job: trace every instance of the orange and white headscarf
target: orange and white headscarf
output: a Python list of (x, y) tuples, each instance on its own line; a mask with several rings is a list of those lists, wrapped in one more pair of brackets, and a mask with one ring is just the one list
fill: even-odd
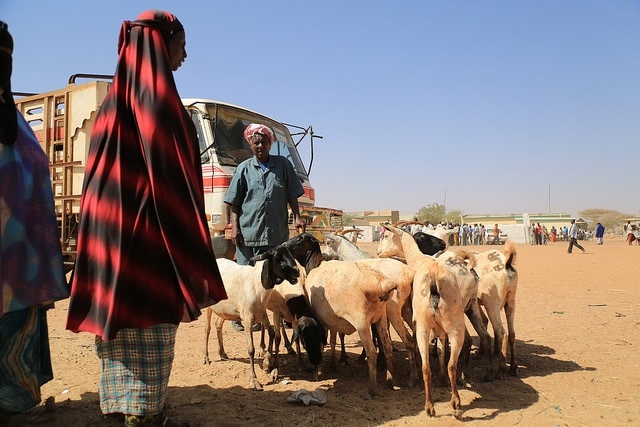
[(256, 134), (262, 135), (268, 138), (269, 142), (273, 143), (275, 139), (274, 135), (271, 129), (264, 125), (260, 124), (252, 123), (245, 129), (244, 134), (244, 138), (248, 141), (246, 142), (251, 142), (251, 138)]

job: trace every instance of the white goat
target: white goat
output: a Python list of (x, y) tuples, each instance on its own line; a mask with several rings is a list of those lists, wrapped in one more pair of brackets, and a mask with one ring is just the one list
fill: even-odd
[(429, 357), (429, 345), (431, 331), (443, 342), (448, 341), (451, 349), (448, 370), (452, 396), (451, 401), (454, 416), (459, 419), (462, 414), (459, 394), (457, 390), (457, 362), (464, 344), (466, 329), (464, 315), (465, 305), (457, 279), (449, 269), (440, 265), (432, 258), (421, 253), (413, 237), (400, 229), (383, 225), (386, 230), (378, 248), (378, 256), (402, 256), (415, 271), (412, 296), (413, 326), (422, 361), (422, 370), (425, 389), (425, 410), (428, 416), (435, 416), (431, 392), (431, 371)]
[(369, 395), (373, 397), (377, 391), (376, 374), (376, 352), (371, 333), (371, 325), (375, 324), (381, 341), (387, 367), (387, 384), (393, 387), (393, 374), (392, 349), (388, 331), (386, 313), (386, 302), (397, 285), (378, 271), (368, 266), (366, 262), (326, 261), (311, 271), (306, 278), (304, 286), (311, 306), (320, 320), (331, 332), (330, 344), (331, 348), (331, 364), (335, 363), (336, 333), (340, 332), (349, 335), (357, 331), (367, 354), (369, 377)]
[[(304, 279), (304, 271), (294, 258), (289, 249), (280, 245), (259, 256), (254, 257), (252, 261), (257, 261), (255, 266), (239, 265), (235, 262), (222, 258), (217, 260), (218, 265), (228, 298), (207, 308), (207, 320), (205, 334), (204, 363), (210, 363), (208, 352), (208, 343), (212, 313), (217, 316), (215, 324), (217, 333), (220, 358), (224, 360), (228, 358), (223, 346), (222, 327), (226, 320), (239, 320), (250, 326), (260, 322), (265, 327), (271, 328), (265, 309), (268, 298), (274, 286), (286, 280), (294, 284)], [(261, 390), (262, 386), (255, 375), (254, 360), (255, 351), (252, 328), (247, 326), (245, 333), (250, 364), (250, 385), (256, 390)], [(263, 366), (267, 371), (269, 367), (269, 358), (265, 356)]]
[(374, 258), (374, 255), (363, 250), (343, 236), (335, 234), (324, 234), (325, 241), (326, 245), (332, 250), (325, 253), (334, 254), (341, 260), (347, 260), (351, 261)]
[[(503, 378), (507, 372), (506, 355), (507, 357), (507, 342), (510, 348), (510, 366), (507, 373), (517, 376), (517, 364), (515, 358), (515, 306), (518, 277), (517, 271), (513, 266), (516, 254), (516, 245), (507, 239), (503, 252), (496, 250), (491, 250), (484, 252), (476, 253), (477, 264), (475, 268), (479, 276), (478, 287), (478, 301), (484, 308), (493, 328), (494, 334), (494, 345), (493, 356), (498, 366), (493, 368), (495, 375), (499, 378)], [(508, 331), (507, 336), (502, 324), (500, 312), (504, 308)], [(487, 326), (487, 319), (482, 312), (484, 325)]]

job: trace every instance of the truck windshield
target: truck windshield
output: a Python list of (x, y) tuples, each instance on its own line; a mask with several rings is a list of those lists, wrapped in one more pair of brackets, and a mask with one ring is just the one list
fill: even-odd
[(215, 117), (215, 121), (210, 121), (212, 127), (211, 131), (214, 136), (214, 147), (219, 163), (226, 166), (235, 166), (253, 155), (252, 151), (243, 136), (244, 129), (251, 123), (259, 123), (270, 127), (274, 134), (276, 140), (272, 146), (270, 153), (286, 157), (293, 165), (299, 177), (304, 180), (308, 179), (307, 173), (289, 131), (285, 126), (266, 117), (253, 112), (225, 105), (215, 104), (210, 104), (207, 106), (210, 117)]

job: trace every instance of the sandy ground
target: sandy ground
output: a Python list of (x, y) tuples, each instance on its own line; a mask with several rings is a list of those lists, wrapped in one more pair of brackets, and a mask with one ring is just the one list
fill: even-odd
[[(516, 350), (520, 376), (483, 383), (478, 361), (472, 360), (471, 383), (460, 391), (464, 413), (463, 422), (472, 425), (571, 426), (640, 425), (640, 247), (609, 238), (602, 247), (586, 241), (587, 253), (566, 254), (567, 242), (558, 242), (544, 246), (517, 245), (516, 266), (519, 272), (516, 315)], [(311, 374), (300, 370), (295, 356), (284, 355), (281, 360), (280, 381), (269, 385), (267, 374), (258, 369), (258, 376), (265, 387), (263, 392), (249, 390), (248, 359), (244, 337), (225, 323), (225, 345), (230, 361), (219, 361), (215, 336), (209, 342), (214, 361), (209, 365), (202, 364), (205, 321), (204, 316), (194, 323), (181, 325), (178, 331), (175, 360), (169, 386), (166, 410), (173, 421), (194, 426), (277, 425), (388, 425), (459, 425), (452, 415), (449, 389), (437, 386), (434, 390), (436, 418), (425, 416), (423, 385), (406, 388), (408, 374), (404, 346), (394, 334), (396, 377), (400, 390), (393, 391), (385, 387), (382, 372), (378, 377), (378, 397), (367, 398), (367, 366), (356, 361), (361, 349), (356, 333), (348, 338), (349, 364), (325, 375), (322, 381), (313, 382)], [(43, 399), (50, 401), (12, 419), (9, 426), (59, 426), (120, 425), (121, 421), (102, 418), (96, 389), (100, 370), (93, 348), (93, 335), (68, 333), (64, 328), (68, 301), (61, 301), (49, 314), (50, 338), (55, 379), (42, 387)], [(301, 406), (287, 403), (287, 397), (299, 389), (315, 390), (324, 389), (328, 402), (323, 406)], [(374, 244), (360, 244), (366, 250), (375, 251)]]

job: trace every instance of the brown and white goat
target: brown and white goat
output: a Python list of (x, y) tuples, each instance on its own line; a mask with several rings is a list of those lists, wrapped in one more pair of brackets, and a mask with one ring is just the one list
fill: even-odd
[[(518, 273), (514, 266), (517, 246), (507, 239), (503, 252), (496, 249), (475, 254), (477, 264), (475, 268), (479, 277), (478, 284), (478, 302), (485, 310), (494, 332), (494, 342), (493, 357), (497, 364), (494, 368), (494, 375), (499, 378), (504, 378), (507, 372), (511, 375), (517, 376), (517, 365), (515, 357), (515, 312), (516, 294), (518, 282)], [(508, 336), (502, 324), (501, 313), (503, 309), (506, 316)], [(507, 369), (506, 359), (507, 355), (507, 343), (510, 350), (510, 365)], [(487, 325), (487, 317), (482, 313), (485, 326)]]
[(464, 344), (466, 329), (464, 317), (465, 305), (457, 278), (449, 269), (440, 265), (432, 258), (421, 253), (413, 237), (400, 229), (383, 225), (386, 230), (378, 248), (378, 256), (396, 256), (405, 258), (408, 265), (415, 271), (412, 296), (413, 326), (422, 361), (422, 370), (425, 389), (425, 409), (428, 416), (435, 416), (431, 392), (431, 370), (429, 358), (429, 346), (431, 332), (444, 343), (447, 339), (450, 346), (450, 359), (447, 367), (452, 396), (451, 401), (454, 416), (458, 419), (462, 415), (460, 399), (457, 389), (457, 369), (458, 359)]

